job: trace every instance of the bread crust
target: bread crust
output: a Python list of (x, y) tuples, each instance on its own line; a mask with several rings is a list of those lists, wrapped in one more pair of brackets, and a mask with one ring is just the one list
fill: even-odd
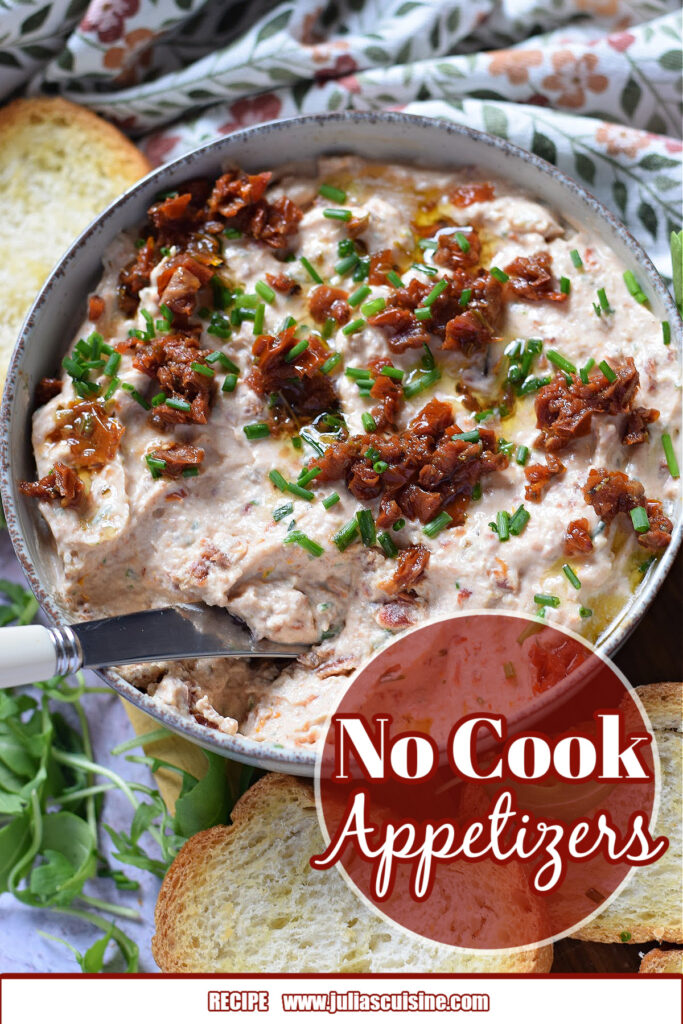
[(679, 974), (683, 973), (683, 949), (675, 949), (667, 950), (653, 949), (646, 954), (643, 958), (639, 969), (639, 973), (648, 974)]

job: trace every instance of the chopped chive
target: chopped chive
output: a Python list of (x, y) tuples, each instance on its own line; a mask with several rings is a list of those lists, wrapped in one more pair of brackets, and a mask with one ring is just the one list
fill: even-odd
[(624, 272), (623, 277), (624, 281), (629, 292), (636, 301), (640, 304), (645, 304), (648, 300), (640, 285), (632, 271), (628, 270)]
[(322, 278), (318, 272), (313, 266), (307, 258), (302, 256), (300, 258), (300, 262), (313, 281), (318, 284), (322, 284), (323, 282)]
[(314, 501), (314, 496), (312, 492), (299, 484), (291, 481), (287, 481), (286, 486), (287, 491), (305, 500), (310, 501)]
[(548, 349), (546, 353), (547, 359), (553, 364), (566, 373), (571, 374), (576, 374), (577, 370), (576, 366), (569, 360), (554, 349)]
[(362, 541), (365, 546), (372, 547), (376, 542), (376, 532), (375, 525), (372, 513), (369, 509), (361, 509), (356, 514), (356, 519), (359, 528)]
[(132, 328), (128, 330), (128, 336), (140, 340), (148, 340), (146, 332), (145, 332), (140, 329), (136, 328)]
[(570, 257), (574, 266), (578, 269), (583, 269), (583, 264), (582, 259), (577, 250), (575, 249), (570, 252)]
[(248, 293), (246, 294), (242, 294), (238, 296), (238, 305), (242, 308), (255, 309), (259, 304), (259, 296), (254, 293)]
[(369, 370), (358, 367), (349, 366), (345, 370), (345, 376), (355, 380), (372, 380), (372, 376)]
[[(164, 318), (160, 318), (155, 321), (156, 330), (162, 334), (170, 331), (172, 326), (170, 322)], [(198, 313), (198, 315), (201, 315), (201, 309)]]
[(550, 378), (546, 376), (545, 377), (527, 378), (519, 388), (518, 393), (521, 396), (527, 395), (536, 391), (550, 383)]
[(400, 518), (394, 523), (392, 528), (394, 532), (397, 532), (404, 528), (406, 524), (406, 520), (404, 518)]
[(354, 252), (344, 257), (335, 264), (335, 270), (340, 276), (344, 276), (358, 264), (359, 260), (358, 255)]
[(680, 474), (678, 465), (671, 438), (668, 433), (663, 433), (661, 439), (666, 459), (667, 464), (670, 474), (674, 479), (678, 479)]
[(347, 336), (361, 329), (365, 325), (366, 321), (362, 318), (358, 318), (345, 325), (342, 329), (342, 333)]
[(358, 524), (355, 518), (341, 528), (337, 533), (333, 535), (332, 540), (340, 552), (343, 552), (354, 540), (358, 533)]
[(465, 253), (469, 252), (470, 248), (470, 244), (469, 242), (463, 233), (458, 231), (454, 236), (461, 250)]
[(104, 367), (104, 374), (109, 377), (114, 376), (121, 362), (121, 354), (115, 350), (109, 357)]
[(320, 557), (324, 552), (324, 548), (301, 531), (293, 530), (286, 535), (283, 541), (286, 544), (293, 543), (297, 544), (309, 553), (315, 557)]
[(284, 358), (287, 363), (292, 363), (301, 354), (308, 349), (310, 343), (306, 340), (301, 340), (291, 348)]
[(352, 218), (352, 211), (348, 209), (327, 208), (323, 210), (323, 216), (328, 219), (344, 221), (350, 221)]
[(334, 492), (322, 500), (322, 504), (325, 509), (328, 510), (341, 500), (338, 492)]
[(318, 190), (319, 195), (331, 201), (342, 203), (346, 202), (346, 192), (331, 185), (325, 184), (321, 184)]
[(435, 284), (430, 292), (423, 301), (423, 305), (429, 308), (432, 304), (447, 287), (449, 282), (444, 278)]
[(373, 417), (370, 413), (362, 412), (361, 419), (364, 430), (368, 433), (374, 432), (377, 428), (377, 425)]
[(384, 310), (386, 306), (385, 298), (379, 297), (363, 304), (360, 309), (364, 316), (371, 317)]
[(325, 374), (329, 374), (340, 362), (342, 358), (341, 353), (335, 352), (327, 358), (320, 368), (321, 372)]
[(581, 368), (579, 372), (580, 378), (583, 384), (586, 385), (589, 383), (589, 373), (591, 369), (595, 366), (595, 360), (591, 357), (587, 362), (584, 367)]
[(107, 401), (112, 398), (121, 383), (118, 377), (113, 377), (104, 395), (104, 400)]
[(373, 460), (377, 459), (379, 457), (379, 453), (371, 444), (364, 453), (364, 457)]
[(293, 513), (294, 509), (293, 504), (290, 502), (277, 507), (273, 512), (272, 516), (275, 522), (279, 522), (284, 518)]
[(545, 607), (558, 607), (561, 603), (559, 597), (552, 595), (540, 593), (541, 594), (535, 594), (533, 599), (536, 604)]
[(382, 531), (377, 535), (377, 539), (385, 554), (389, 558), (396, 558), (398, 554), (398, 549), (396, 545), (388, 532)]
[(351, 307), (356, 307), (370, 294), (371, 288), (366, 285), (362, 285), (353, 292), (348, 298), (348, 302)]
[(382, 460), (378, 460), (373, 463), (373, 471), (380, 475), (386, 471), (389, 467), (387, 462)]
[(182, 471), (182, 476), (185, 478), (194, 477), (199, 475), (199, 466), (186, 466)]
[(480, 439), (480, 432), (478, 428), (470, 431), (462, 432), (459, 434), (453, 435), (453, 439), (468, 442), (478, 442)]
[(500, 542), (504, 542), (509, 540), (510, 532), (510, 517), (508, 511), (502, 510), (496, 514), (496, 531)]
[(662, 333), (663, 341), (664, 345), (669, 345), (671, 341), (671, 327), (669, 321), (662, 321), (661, 328), (662, 326)]
[(81, 363), (76, 359), (66, 356), (62, 361), (62, 366), (72, 378), (80, 379), (84, 375), (85, 371)]
[(374, 382), (371, 380), (357, 380), (356, 382), (358, 390), (361, 395), (366, 398), (371, 396), (372, 387), (374, 386)]
[(322, 472), (321, 467), (315, 467), (301, 472), (297, 480), (297, 484), (302, 487), (305, 487)]
[(599, 368), (610, 383), (612, 383), (617, 379), (617, 375), (611, 367), (607, 362), (608, 361), (603, 360), (598, 364)]
[(479, 411), (474, 416), (475, 422), (482, 422), (496, 414), (496, 410), (491, 408)]
[(410, 399), (430, 387), (441, 379), (441, 372), (437, 367), (428, 371), (419, 371), (419, 375), (403, 385), (404, 397)]
[(569, 278), (562, 276), (560, 280), (560, 290), (562, 294), (569, 295), (571, 290), (571, 282)]
[(501, 269), (497, 267), (490, 267), (490, 274), (502, 283), (509, 281), (509, 276), (506, 272)]
[(297, 450), (301, 450), (303, 447), (303, 443), (302, 438), (298, 435), (293, 435), (291, 440), (293, 447)]
[(166, 403), (169, 407), (179, 411), (188, 412), (191, 410), (191, 403), (183, 399), (172, 397), (166, 399)]
[(437, 516), (423, 527), (423, 533), (427, 536), (431, 538), (435, 537), (452, 522), (452, 517), (445, 510), (440, 512)]
[(520, 445), (517, 450), (515, 459), (516, 463), (523, 466), (525, 465), (529, 455), (529, 448), (524, 445)]
[(432, 318), (432, 310), (428, 307), (419, 307), (415, 309), (415, 315), (418, 320), (424, 320)]
[(228, 227), (223, 232), (224, 236), (230, 239), (234, 239), (242, 237), (242, 232), (234, 227)]
[(423, 239), (418, 239), (418, 246), (423, 250), (434, 250), (438, 248), (438, 242), (434, 239)]
[(211, 315), (210, 321), (207, 329), (207, 333), (214, 336), (222, 338), (230, 338), (232, 317), (236, 317), (235, 324), (237, 327), (242, 321), (241, 311), (234, 310), (229, 321), (224, 313), (215, 310)]
[(207, 377), (215, 377), (215, 371), (209, 366), (207, 366), (198, 362), (192, 362), (191, 365), (191, 369), (195, 372)]
[(481, 499), (482, 489), (481, 482), (477, 481), (472, 489), (471, 496), (471, 501), (477, 501)]
[(326, 319), (321, 332), (323, 338), (327, 340), (332, 336), (337, 327), (337, 321), (332, 317), (325, 318)]
[(150, 403), (153, 408), (155, 408), (165, 403), (167, 398), (165, 391), (160, 391), (152, 397)]
[(263, 334), (265, 312), (265, 303), (260, 303), (256, 309), (254, 317), (253, 331), (253, 335), (256, 336)]
[(583, 619), (590, 618), (593, 614), (593, 610), (584, 606), (580, 606), (579, 611), (579, 616)]
[(385, 276), (389, 281), (395, 288), (399, 289), (404, 287), (404, 283), (400, 276), (392, 269), (387, 272)]
[(253, 440), (262, 439), (270, 435), (270, 426), (264, 422), (256, 422), (242, 426), (245, 435), (248, 440)]
[(277, 468), (272, 470), (268, 472), (268, 476), (273, 485), (283, 492), (287, 491), (287, 481)]
[(164, 459), (159, 459), (151, 455), (145, 455), (145, 460), (148, 467), (153, 478), (157, 479), (162, 475), (163, 471), (166, 467), (166, 463)]
[(577, 575), (568, 563), (564, 563), (562, 567), (563, 572), (573, 587), (577, 590), (581, 589), (581, 583)]
[(337, 244), (337, 250), (339, 257), (347, 256), (356, 253), (355, 244), (353, 240), (347, 237), (339, 240)]
[(428, 266), (429, 265), (418, 263), (414, 263), (410, 266), (414, 269), (429, 276), (436, 276), (438, 272), (436, 268)]
[(367, 279), (369, 275), (370, 265), (370, 258), (360, 258), (352, 274), (352, 280), (355, 282), (359, 282)]
[(221, 367), (234, 373), (239, 374), (239, 368), (225, 353), (218, 351), (212, 351), (206, 355), (206, 362), (212, 364), (216, 362), (220, 363)]
[(461, 293), (459, 300), (459, 305), (463, 307), (467, 305), (471, 297), (472, 293), (472, 288), (465, 288)]
[(384, 366), (380, 371), (380, 375), (386, 376), (396, 380), (402, 380), (404, 375), (404, 371), (399, 368), (391, 366)]
[(638, 506), (635, 508), (630, 510), (630, 515), (634, 529), (638, 533), (644, 533), (649, 532), (650, 526), (648, 516), (645, 508)]
[(261, 297), (266, 302), (270, 304), (275, 300), (275, 291), (265, 282), (258, 280), (255, 285), (255, 290)]
[(160, 306), (160, 311), (165, 319), (171, 323), (173, 322), (174, 316), (173, 312), (167, 304), (163, 303)]
[(421, 363), (425, 370), (433, 370), (436, 365), (432, 351), (427, 343), (423, 343), (423, 353), (421, 357)]
[(221, 390), (226, 393), (231, 393), (235, 390), (238, 378), (236, 373), (229, 373), (225, 376)]
[[(121, 382), (121, 388), (131, 395), (131, 396), (143, 409), (148, 410), (151, 408), (150, 403), (130, 384), (126, 382)], [(189, 403), (186, 404), (188, 411), (191, 407)], [(167, 404), (170, 404), (170, 399)]]
[(509, 526), (509, 531), (512, 536), (519, 536), (525, 528), (531, 517), (530, 514), (523, 505), (520, 505), (510, 519)]
[(605, 288), (604, 287), (597, 290), (597, 294), (601, 309), (607, 313), (613, 313), (614, 311), (610, 305), (609, 301), (607, 297)]

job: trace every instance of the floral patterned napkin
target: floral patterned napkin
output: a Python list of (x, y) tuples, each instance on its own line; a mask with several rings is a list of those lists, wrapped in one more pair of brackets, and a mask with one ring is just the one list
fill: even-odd
[(330, 0), (287, 0), (67, 0), (0, 0), (0, 100), (16, 93), (58, 93), (106, 115), (137, 139), (156, 164), (237, 128), (275, 118), (328, 111), (392, 109), (450, 119), (505, 137), (553, 162), (597, 194), (636, 234), (665, 276), (671, 277), (668, 235), (681, 227), (681, 126), (682, 20), (679, 0)]

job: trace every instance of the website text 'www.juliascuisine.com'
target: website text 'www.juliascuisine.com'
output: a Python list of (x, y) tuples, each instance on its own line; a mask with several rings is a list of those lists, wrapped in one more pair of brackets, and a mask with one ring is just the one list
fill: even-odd
[[(490, 996), (485, 993), (451, 993), (402, 990), (398, 992), (370, 993), (353, 990), (338, 991), (333, 989), (327, 992), (297, 992), (281, 994), (281, 1004), (283, 1012), (323, 1012), (331, 1014), (339, 1012), (488, 1012), (490, 1008)], [(248, 1009), (269, 1010), (269, 992), (258, 992), (213, 991), (208, 993), (208, 1009), (212, 1011), (239, 1010)], [(250, 1001), (244, 996), (252, 996), (253, 1005), (248, 1005)]]

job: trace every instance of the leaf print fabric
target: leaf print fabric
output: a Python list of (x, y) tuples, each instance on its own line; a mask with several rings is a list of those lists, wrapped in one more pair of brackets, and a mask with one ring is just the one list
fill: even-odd
[(334, 0), (232, 0), (0, 0), (0, 101), (17, 94), (59, 93), (106, 116), (138, 140), (155, 164), (240, 128), (276, 118), (331, 111), (392, 109), (457, 121), (507, 138), (560, 167), (600, 197), (636, 234), (665, 276), (670, 276), (668, 233), (681, 228), (682, 17), (678, 0)]

